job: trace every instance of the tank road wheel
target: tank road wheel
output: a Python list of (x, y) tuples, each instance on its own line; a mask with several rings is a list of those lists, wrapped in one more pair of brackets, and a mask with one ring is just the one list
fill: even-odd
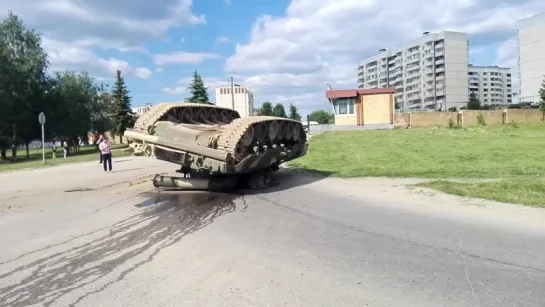
[(230, 119), (230, 115), (228, 111), (226, 110), (222, 110), (219, 115), (219, 119), (222, 123), (226, 124), (229, 123)]
[(191, 123), (193, 119), (193, 113), (192, 109), (188, 108), (183, 108), (183, 109), (181, 112), (181, 121), (184, 123)]
[(206, 108), (200, 108), (197, 112), (195, 120), (200, 124), (204, 124), (206, 122), (208, 114)]
[(283, 121), (279, 121), (278, 124), (278, 131), (276, 137), (276, 141), (280, 142), (285, 138), (286, 128), (286, 123)]
[(268, 135), (269, 139), (273, 142), (276, 141), (277, 136), (278, 138), (279, 126), (278, 121), (274, 120), (268, 124)]
[(301, 125), (297, 124), (294, 124), (293, 136), (292, 137), (294, 141), (298, 141), (301, 135)]
[(287, 140), (291, 140), (293, 136), (294, 124), (291, 122), (287, 122), (286, 125), (285, 137)]
[(218, 114), (217, 110), (211, 108), (208, 113), (208, 120), (216, 124), (218, 123)]
[(255, 141), (262, 143), (264, 140), (267, 134), (267, 127), (266, 123), (259, 123), (254, 126), (253, 126), (255, 131), (254, 136)]

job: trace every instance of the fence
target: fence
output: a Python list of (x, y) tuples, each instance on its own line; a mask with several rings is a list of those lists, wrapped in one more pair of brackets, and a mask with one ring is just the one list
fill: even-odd
[(395, 114), (395, 127), (415, 127), (448, 126), (451, 121), (456, 125), (461, 126), (474, 126), (478, 125), (478, 117), (480, 113), (487, 124), (492, 125), (510, 123), (532, 123), (544, 120), (544, 113), (537, 109), (506, 109), (502, 110), (465, 110), (457, 112), (429, 112), (399, 113)]

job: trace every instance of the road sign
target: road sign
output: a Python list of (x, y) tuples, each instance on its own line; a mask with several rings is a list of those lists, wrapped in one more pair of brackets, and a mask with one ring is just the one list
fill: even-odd
[(45, 124), (46, 120), (46, 118), (43, 112), (41, 112), (38, 117), (39, 121), (40, 124), (43, 125)]
[(42, 139), (42, 152), (43, 164), (45, 164), (45, 140), (44, 125), (46, 121), (46, 118), (43, 112), (41, 112), (38, 117), (40, 125), (41, 125)]

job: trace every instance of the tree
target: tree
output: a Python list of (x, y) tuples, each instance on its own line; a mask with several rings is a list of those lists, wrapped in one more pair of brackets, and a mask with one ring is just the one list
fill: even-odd
[(334, 115), (324, 110), (317, 110), (319, 111), (314, 111), (309, 114), (309, 117), (310, 121), (315, 121), (319, 123), (320, 124), (330, 124), (334, 122)]
[(200, 103), (211, 104), (209, 100), (208, 89), (205, 85), (204, 82), (201, 77), (197, 72), (198, 71), (194, 70), (193, 75), (193, 79), (191, 83), (188, 88), (191, 94), (191, 96), (188, 100), (188, 102), (195, 103)]
[(5, 151), (7, 146), (11, 145), (13, 159), (17, 158), (17, 145), (20, 138), (18, 131), (23, 132), (27, 136), (33, 133), (36, 126), (34, 122), (40, 112), (42, 100), (40, 93), (46, 74), (46, 70), (48, 66), (47, 55), (41, 46), (41, 37), (33, 30), (28, 30), (20, 19), (10, 11), (7, 18), (0, 23), (0, 101), (2, 101), (0, 108), (0, 131), (3, 142), (0, 142), (2, 157), (6, 157)]
[(117, 69), (116, 81), (112, 93), (112, 101), (110, 110), (110, 114), (112, 119), (112, 130), (111, 130), (114, 135), (118, 135), (120, 139), (120, 143), (122, 143), (122, 136), (126, 129), (132, 127), (135, 121), (135, 115), (132, 111), (131, 106), (131, 98), (127, 89), (125, 85), (124, 79), (121, 75), (121, 71)]
[(470, 110), (480, 110), (481, 108), (481, 103), (479, 99), (477, 97), (475, 93), (475, 92), (472, 91), (470, 94), (469, 99), (467, 106), (467, 109)]
[(541, 84), (541, 87), (539, 91), (540, 100), (539, 109), (542, 111), (543, 115), (542, 119), (545, 120), (545, 79), (544, 79)]
[(257, 115), (264, 116), (273, 116), (273, 107), (271, 103), (269, 102), (264, 102), (258, 110)]
[(292, 104), (290, 103), (289, 109), (289, 113), (288, 117), (291, 119), (299, 121), (301, 120), (301, 117), (298, 112), (298, 108)]
[(282, 104), (278, 103), (274, 106), (272, 113), (273, 113), (273, 116), (285, 118), (287, 118), (287, 117), (284, 106)]

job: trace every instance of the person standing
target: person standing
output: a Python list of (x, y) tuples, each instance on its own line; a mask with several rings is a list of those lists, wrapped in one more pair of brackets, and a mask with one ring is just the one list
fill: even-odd
[(108, 140), (109, 139), (103, 138), (102, 142), (99, 145), (100, 150), (103, 163), (103, 167), (105, 172), (112, 172), (112, 163), (111, 146)]
[(63, 148), (64, 152), (63, 152), (65, 160), (67, 158), (68, 152), (68, 145), (67, 141), (64, 141), (63, 144)]

